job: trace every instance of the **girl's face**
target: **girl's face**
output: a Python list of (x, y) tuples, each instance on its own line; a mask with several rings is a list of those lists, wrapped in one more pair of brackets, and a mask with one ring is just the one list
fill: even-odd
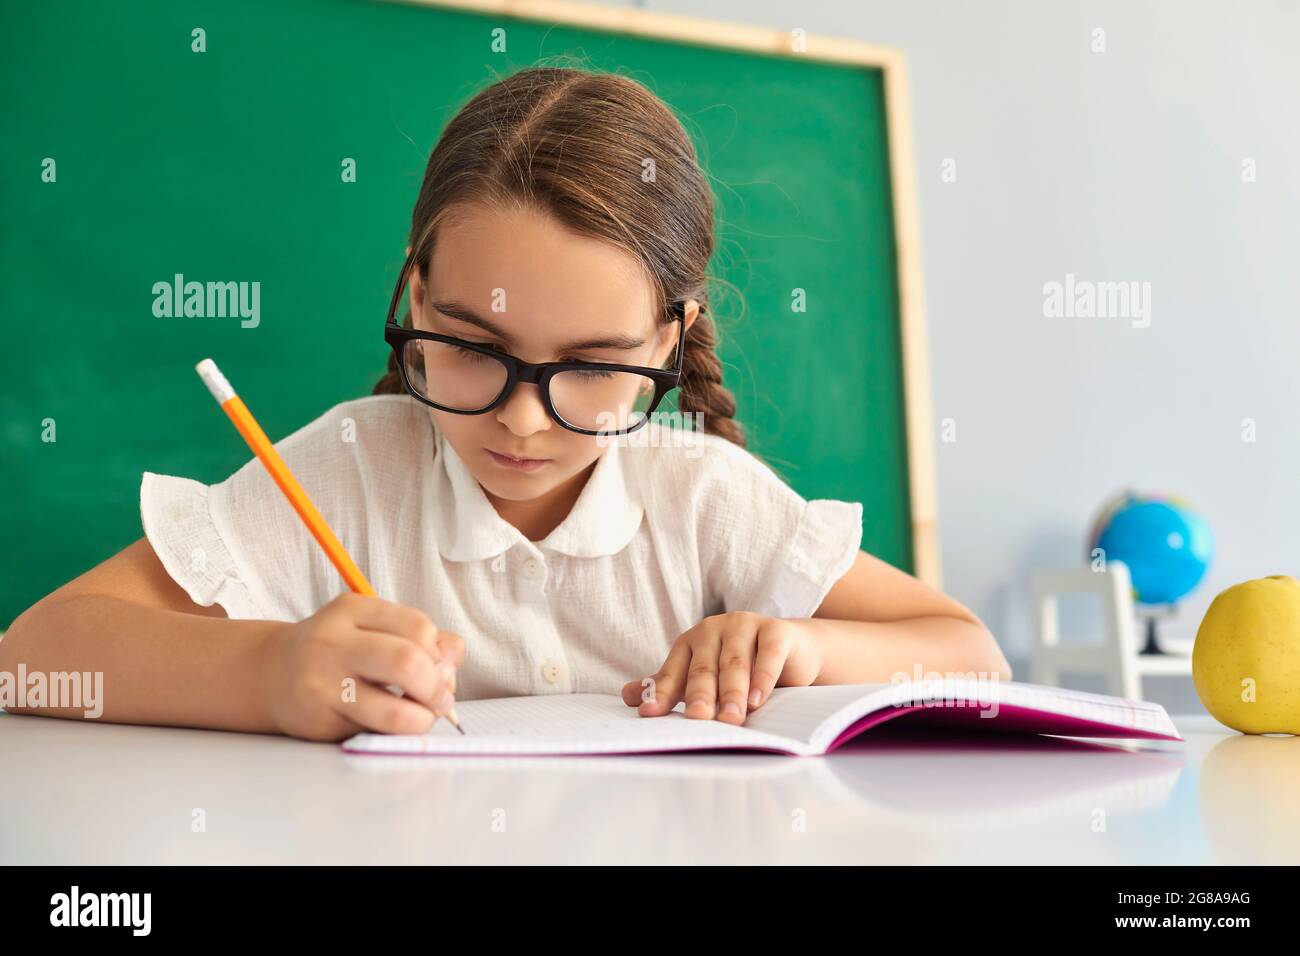
[[(572, 234), (550, 217), (531, 211), (504, 211), (474, 205), (441, 225), (431, 260), (427, 283), (416, 273), (410, 279), (413, 326), (498, 348), (526, 362), (587, 361), (662, 367), (678, 342), (678, 325), (658, 326), (653, 313), (654, 292), (636, 259), (607, 243)], [(548, 416), (537, 385), (520, 382), (506, 401), (485, 414), (464, 415), (428, 408), (431, 418), (491, 498), (522, 502), (538, 498), (580, 479), (605, 449), (600, 438), (570, 431)], [(494, 454), (542, 461), (523, 470), (504, 463)], [(693, 300), (687, 306), (686, 325), (693, 322), (699, 307)]]

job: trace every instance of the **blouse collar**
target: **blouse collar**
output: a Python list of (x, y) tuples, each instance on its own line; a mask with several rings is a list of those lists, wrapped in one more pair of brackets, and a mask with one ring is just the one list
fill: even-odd
[(433, 426), (436, 516), (434, 523), (434, 535), (439, 552), (446, 560), (469, 561), (489, 559), (523, 542), (531, 549), (547, 549), (580, 558), (614, 555), (625, 547), (639, 528), (645, 510), (625, 472), (624, 438), (616, 437), (603, 452), (569, 514), (544, 539), (534, 542), (501, 517), (450, 442)]

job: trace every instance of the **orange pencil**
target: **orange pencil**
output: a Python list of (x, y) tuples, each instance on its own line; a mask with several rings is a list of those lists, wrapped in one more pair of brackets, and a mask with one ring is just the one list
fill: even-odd
[[(376, 597), (375, 591), (343, 546), (244, 403), (212, 359), (204, 359), (196, 365), (196, 371), (258, 459), (263, 463), (273, 479), (353, 592)], [(453, 707), (448, 719), (464, 735)], [(390, 685), (390, 689), (399, 694), (401, 689)]]

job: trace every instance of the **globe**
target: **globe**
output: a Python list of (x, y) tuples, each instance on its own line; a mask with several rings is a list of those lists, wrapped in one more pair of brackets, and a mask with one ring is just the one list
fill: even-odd
[[(1092, 526), (1088, 546), (1089, 560), (1122, 561), (1128, 568), (1132, 581), (1134, 601), (1141, 605), (1173, 605), (1193, 590), (1206, 574), (1213, 556), (1213, 541), (1208, 525), (1187, 501), (1172, 495), (1125, 490), (1104, 504)], [(1155, 643), (1154, 617), (1148, 619), (1147, 647), (1144, 653), (1160, 653)]]

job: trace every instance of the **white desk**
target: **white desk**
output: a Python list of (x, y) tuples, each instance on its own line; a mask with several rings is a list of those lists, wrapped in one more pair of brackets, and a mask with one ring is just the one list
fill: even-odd
[[(519, 759), (351, 756), (330, 745), (259, 735), (77, 722), (0, 713), (0, 864), (297, 863), (830, 863), (909, 864), (988, 862), (1074, 864), (1300, 863), (1300, 738), (1238, 736), (1205, 717), (1174, 718), (1187, 744), (1126, 744), (1119, 750), (1047, 738), (981, 739), (977, 745), (957, 746), (951, 737), (885, 741), (872, 732), (823, 759), (739, 753)], [(206, 813), (206, 832), (192, 832), (193, 809)]]

